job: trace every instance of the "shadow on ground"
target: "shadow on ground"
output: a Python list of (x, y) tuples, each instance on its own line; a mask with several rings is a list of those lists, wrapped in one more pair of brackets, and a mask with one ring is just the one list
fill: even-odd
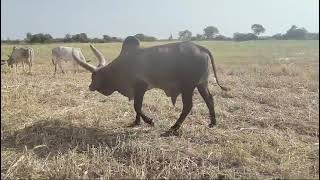
[(23, 129), (12, 132), (2, 132), (1, 139), (1, 150), (10, 149), (16, 151), (22, 151), (26, 149), (33, 149), (36, 155), (40, 157), (46, 157), (49, 153), (52, 155), (59, 153), (65, 153), (71, 149), (75, 149), (77, 152), (82, 153), (86, 152), (90, 147), (97, 147), (101, 146), (111, 148), (115, 147), (121, 143), (130, 141), (138, 137), (139, 132), (126, 132), (128, 131), (117, 132), (113, 130), (102, 130), (97, 128), (83, 127), (78, 127), (70, 123), (67, 123), (60, 120), (42, 120), (44, 121), (39, 121), (30, 126), (26, 127)]

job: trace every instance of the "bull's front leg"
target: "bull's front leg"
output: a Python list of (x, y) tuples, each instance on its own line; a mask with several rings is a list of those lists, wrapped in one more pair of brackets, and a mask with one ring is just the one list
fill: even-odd
[(62, 63), (61, 65), (62, 61), (62, 59), (58, 59), (57, 64), (58, 62), (58, 65), (61, 70), (64, 75), (65, 73), (65, 72), (62, 67)]
[(32, 62), (31, 58), (28, 62), (29, 70), (29, 74), (31, 74)]
[(25, 62), (23, 61), (22, 60), (23, 72), (25, 72)]
[(136, 114), (136, 118), (134, 122), (130, 125), (128, 126), (133, 127), (141, 124), (140, 118), (142, 117), (143, 121), (152, 126), (154, 126), (154, 123), (151, 118), (150, 118), (143, 114), (142, 109), (142, 104), (144, 95), (147, 89), (147, 84), (143, 82), (140, 82), (136, 84), (134, 92), (134, 107)]
[(73, 65), (74, 73), (77, 73), (78, 67), (77, 61), (76, 63), (74, 60)]
[(32, 65), (33, 64), (29, 63), (29, 72), (31, 75), (31, 69)]

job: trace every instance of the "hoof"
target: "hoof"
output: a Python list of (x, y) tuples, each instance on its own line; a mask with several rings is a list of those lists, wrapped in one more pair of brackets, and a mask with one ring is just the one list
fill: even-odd
[(153, 127), (154, 125), (154, 123), (152, 119), (148, 117), (144, 117), (142, 118), (145, 123)]
[(152, 121), (149, 123), (148, 124), (153, 127), (154, 127), (154, 122)]
[(207, 126), (210, 128), (214, 128), (212, 127), (216, 126), (216, 123), (211, 123)]
[(164, 133), (159, 136), (161, 137), (165, 137), (176, 136), (180, 136), (181, 134), (182, 133), (177, 130), (169, 130)]
[(130, 128), (138, 126), (141, 124), (137, 122), (134, 122), (128, 125), (126, 126), (128, 127), (132, 127)]

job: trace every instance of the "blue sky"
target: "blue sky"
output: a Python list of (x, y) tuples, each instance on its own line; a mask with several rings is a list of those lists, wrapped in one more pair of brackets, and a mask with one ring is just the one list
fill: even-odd
[(27, 32), (36, 33), (49, 33), (54, 37), (63, 37), (68, 33), (72, 34), (84, 32), (90, 37), (100, 37), (105, 34), (124, 38), (129, 35), (133, 35), (139, 33), (143, 33), (147, 35), (152, 35), (158, 38), (168, 38), (171, 32), (175, 38), (179, 31), (187, 29), (191, 31), (194, 35), (203, 33), (203, 29), (209, 25), (216, 26), (223, 35), (232, 36), (234, 32), (249, 32), (252, 24), (257, 23), (262, 24), (266, 29), (265, 35), (272, 35), (276, 33), (284, 33), (294, 24), (300, 27), (304, 27), (310, 32), (319, 32), (319, 0), (206, 0), (100, 0), (1, 0), (1, 38), (20, 39), (25, 38)]

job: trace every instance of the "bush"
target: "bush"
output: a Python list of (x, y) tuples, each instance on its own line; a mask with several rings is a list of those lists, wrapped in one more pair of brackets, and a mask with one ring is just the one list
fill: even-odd
[(307, 32), (306, 39), (311, 40), (319, 40), (319, 33), (308, 33)]
[(40, 33), (32, 35), (33, 34), (29, 33), (27, 35), (26, 41), (29, 43), (48, 43), (52, 42), (53, 39), (51, 35), (50, 34), (46, 34)]
[(94, 38), (90, 40), (90, 42), (97, 43), (104, 43), (105, 42), (104, 39)]
[(256, 34), (250, 33), (234, 33), (233, 38), (234, 41), (242, 41), (257, 40), (258, 38), (258, 36), (254, 35)]
[(192, 36), (192, 32), (191, 32), (188, 30), (183, 30), (185, 31), (180, 31), (179, 34), (179, 38), (178, 39), (183, 41), (187, 41), (191, 40)]
[(89, 42), (89, 40), (86, 34), (87, 33), (82, 33), (78, 34), (72, 35), (72, 38), (71, 38), (73, 42), (79, 42), (84, 43)]
[(280, 33), (278, 33), (276, 34), (272, 36), (271, 35), (271, 39), (282, 40), (284, 39), (283, 35)]
[(154, 41), (158, 40), (154, 37), (145, 35), (141, 33), (139, 34), (134, 35), (134, 37), (135, 37), (141, 41)]
[(227, 41), (232, 40), (232, 38), (222, 35), (218, 35), (212, 39), (216, 40)]
[(307, 33), (308, 33), (306, 29), (304, 28), (298, 28), (297, 26), (293, 25), (286, 33), (283, 37), (285, 38), (283, 39), (294, 40), (301, 40), (306, 39)]

